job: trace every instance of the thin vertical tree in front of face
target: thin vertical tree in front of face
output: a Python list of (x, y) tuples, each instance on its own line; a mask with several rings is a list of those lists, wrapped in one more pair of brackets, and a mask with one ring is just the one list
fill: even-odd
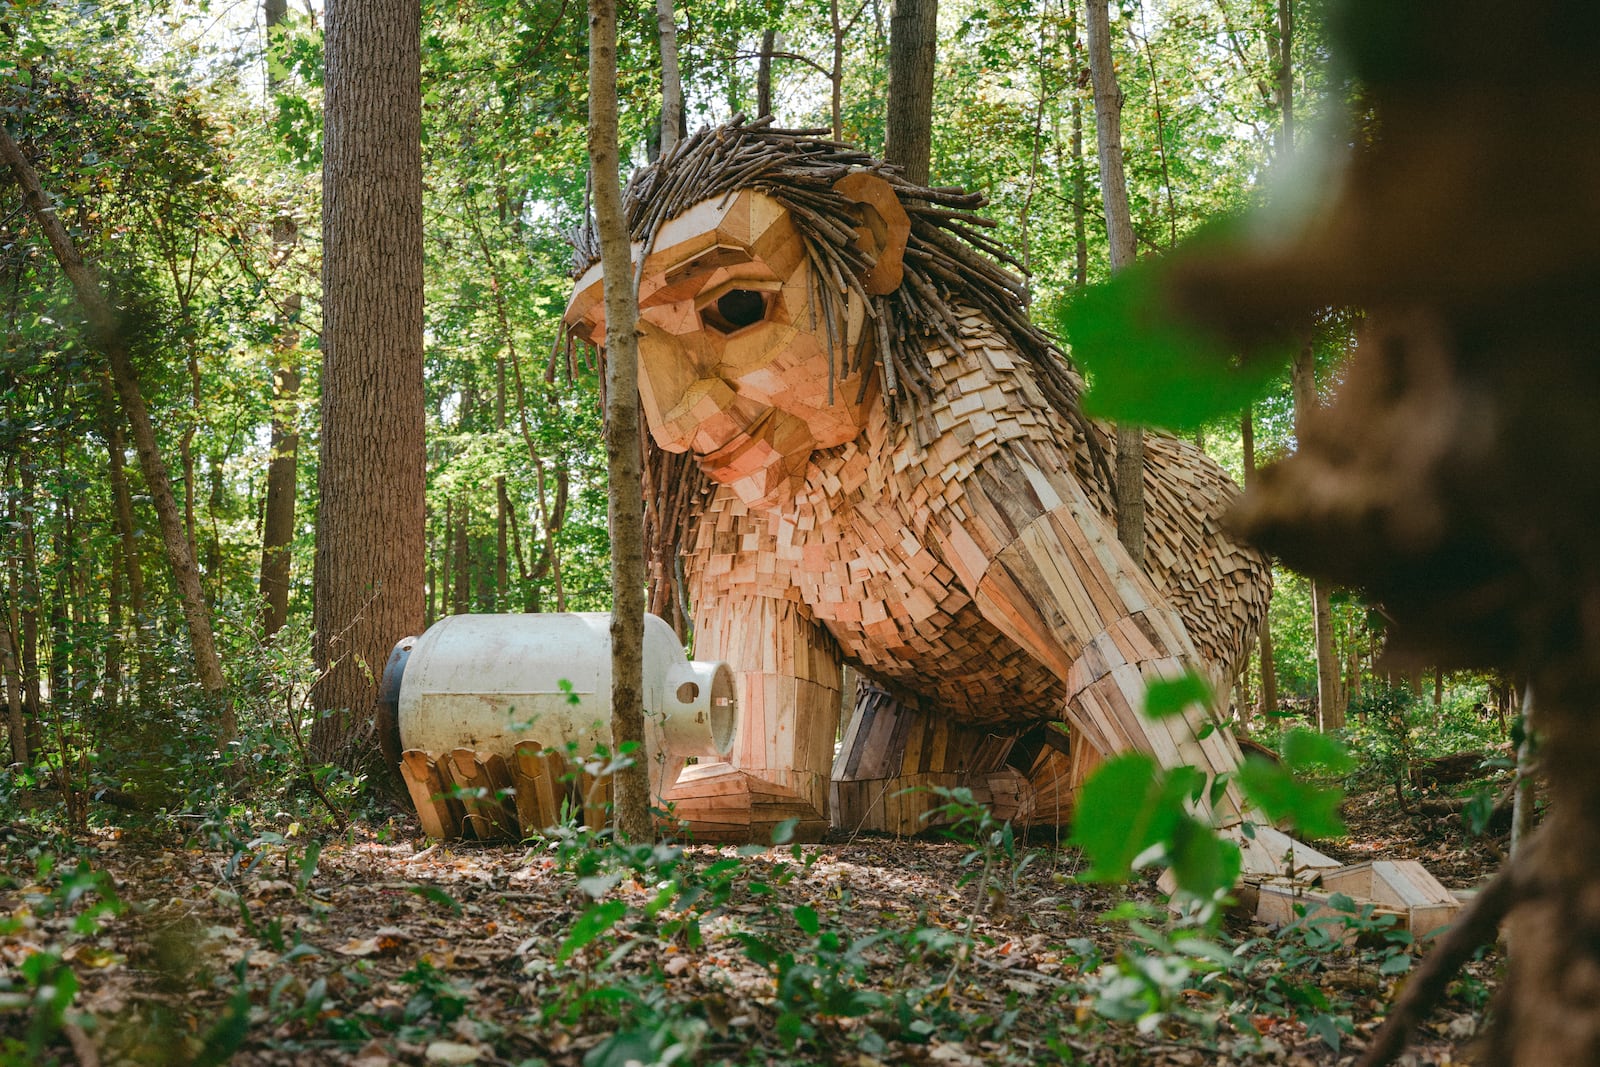
[(612, 645), (612, 733), (615, 747), (630, 743), (637, 745), (635, 762), (617, 773), (615, 784), (616, 827), (627, 840), (648, 840), (650, 833), (648, 776), (644, 765), (643, 678), (642, 662), (645, 579), (643, 536), (643, 508), (638, 386), (637, 306), (630, 241), (621, 196), (616, 85), (616, 0), (589, 0), (590, 102), (589, 152), (603, 272), (606, 315), (605, 436), (608, 467), (613, 599), (610, 633)]
[(420, 57), (420, 7), (417, 0), (333, 0), (327, 8), (323, 186), (324, 224), (321, 436), (314, 587), (314, 653), (319, 673), (312, 700), (321, 714), (311, 733), (315, 756), (352, 768), (369, 766), (376, 753), (373, 719), (377, 681), (395, 641), (421, 628), (424, 612), (424, 491), (423, 260)]

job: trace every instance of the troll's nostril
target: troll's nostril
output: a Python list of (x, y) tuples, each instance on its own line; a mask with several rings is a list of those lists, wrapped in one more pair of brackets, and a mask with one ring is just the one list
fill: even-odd
[(733, 289), (719, 297), (715, 302), (716, 318), (722, 321), (712, 323), (726, 331), (741, 329), (762, 320), (766, 312), (766, 297), (762, 292), (745, 289)]

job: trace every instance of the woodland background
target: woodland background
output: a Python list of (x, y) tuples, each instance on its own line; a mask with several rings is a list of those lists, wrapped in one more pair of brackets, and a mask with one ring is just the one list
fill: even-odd
[[(311, 878), (318, 858), (288, 842), (305, 827), (394, 824), (393, 810), (362, 762), (317, 739), (311, 628), (319, 445), (322, 12), (315, 4), (0, 1), (0, 116), (36, 167), (80, 251), (111, 292), (199, 573), (223, 676), (221, 693), (197, 672), (180, 596), (119, 402), (75, 294), (12, 183), (0, 186), (0, 663), (13, 764), (0, 781), (16, 855), (37, 866), (59, 830), (85, 835), (131, 819), (165, 819), (195, 840), (226, 842)], [(427, 620), (465, 611), (605, 610), (611, 603), (604, 453), (595, 370), (556, 343), (572, 264), (567, 234), (586, 217), (587, 42), (583, 10), (562, 0), (429, 0), (422, 5)], [(1275, 160), (1315, 171), (1323, 142), (1345, 139), (1360, 92), (1330, 64), (1323, 4), (1246, 0), (1135, 0), (1111, 5), (1132, 218), (1140, 257), (1159, 257), (1207, 222), (1263, 202)], [(1050, 321), (1109, 270), (1094, 143), (1096, 119), (1077, 0), (948, 0), (939, 6), (931, 178), (986, 193), (1003, 242), (1031, 274), (1035, 316)], [(1352, 591), (1323, 590), (1279, 567), (1267, 637), (1233, 694), (1240, 727), (1271, 745), (1288, 724), (1344, 731), (1372, 785), (1416, 811), (1415, 765), (1461, 749), (1502, 760), (1518, 726), (1517, 681), (1479, 672), (1391, 674), (1381, 662), (1384, 617)], [(758, 3), (680, 0), (675, 13), (689, 127), (770, 109), (782, 126), (827, 128), (875, 153), (883, 150), (889, 8), (880, 0)], [(1321, 321), (1297, 368), (1251, 406), (1194, 434), (1237, 478), (1293, 449), (1296, 411), (1337, 387), (1359, 321), (1344, 312)], [(631, 5), (620, 10), (623, 163), (644, 163), (659, 137), (660, 72), (657, 10)], [(1445, 803), (1488, 825), (1495, 792)], [(361, 418), (386, 420), (384, 396), (373, 393)]]

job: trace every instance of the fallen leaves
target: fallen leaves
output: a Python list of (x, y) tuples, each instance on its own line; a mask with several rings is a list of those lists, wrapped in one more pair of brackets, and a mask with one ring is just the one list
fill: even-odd
[[(749, 960), (736, 936), (780, 916), (791, 921), (768, 932), (788, 949), (829, 930), (850, 943), (889, 929), (928, 931), (918, 960), (899, 943), (877, 942), (863, 953), (872, 989), (888, 992), (944, 978), (971, 915), (971, 949), (939, 1002), (945, 1009), (991, 1020), (995, 1033), (937, 1030), (926, 1044), (888, 1040), (836, 1063), (1018, 1064), (1055, 1059), (1044, 1037), (1053, 1028), (1079, 1026), (1089, 1039), (1070, 1042), (1080, 1063), (1097, 1067), (1221, 1062), (1181, 1044), (1105, 1025), (1071, 989), (1086, 944), (1109, 959), (1123, 930), (1099, 919), (1122, 891), (1070, 883), (1075, 855), (1061, 852), (1034, 865), (1012, 890), (1006, 914), (988, 915), (963, 863), (965, 846), (878, 838), (809, 849), (802, 865), (782, 850), (744, 858), (748, 875), (725, 907), (702, 916), (697, 944), (656, 939), (637, 917), (659, 886), (619, 878), (592, 902), (545, 852), (456, 844), (327, 843), (305, 884), (282, 875), (299, 869), (300, 845), (272, 843), (239, 863), (213, 852), (141, 849), (127, 841), (99, 858), (133, 908), (95, 937), (72, 937), (69, 917), (36, 914), (21, 890), (0, 897), (0, 914), (15, 920), (0, 941), (0, 977), (46, 945), (57, 945), (82, 982), (77, 1007), (94, 1018), (84, 1030), (112, 1063), (160, 1017), (192, 1048), (219, 1018), (243, 975), (250, 991), (251, 1028), (231, 1062), (239, 1067), (289, 1067), (312, 1061), (361, 1067), (542, 1061), (574, 1067), (615, 1028), (619, 1006), (576, 1008), (578, 990), (606, 991), (619, 975), (632, 974), (693, 1014), (710, 1036), (705, 1062), (813, 1062), (825, 1046), (781, 1047), (772, 1030), (777, 1007), (773, 973)], [(1235, 1056), (1235, 1062), (1335, 1064), (1301, 1026), (1263, 1016), (1256, 1051)], [(835, 1043), (829, 1057), (872, 1033), (865, 1020), (819, 1020)], [(593, 944), (562, 961), (561, 949), (592, 905)], [(1471, 1039), (1472, 1017), (1458, 1015), (1438, 1030), (1439, 1047)], [(1333, 967), (1329, 981), (1365, 995), (1362, 979)], [(691, 861), (707, 867), (733, 852), (700, 847)], [(42, 885), (27, 888), (36, 901), (51, 891)], [(0, 1037), (15, 1031), (0, 1012)]]

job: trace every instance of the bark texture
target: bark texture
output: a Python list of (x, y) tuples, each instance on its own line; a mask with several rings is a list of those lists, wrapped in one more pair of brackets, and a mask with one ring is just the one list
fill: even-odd
[(115, 390), (132, 430), (135, 447), (157, 517), (174, 582), (179, 594), (198, 679), (216, 717), (219, 739), (224, 744), (236, 735), (236, 727), (192, 544), (184, 528), (184, 522), (119, 324), (118, 316), (102, 292), (97, 277), (82, 258), (42, 188), (39, 177), (9, 133), (0, 126), (0, 152), (22, 188), (27, 206), (45, 235), (84, 312), (96, 344), (108, 360)]
[[(1136, 249), (1128, 199), (1122, 147), (1121, 114), (1124, 99), (1117, 77), (1111, 50), (1107, 0), (1086, 0), (1085, 15), (1091, 77), (1094, 93), (1099, 167), (1112, 273), (1118, 272), (1135, 262)], [(1126, 424), (1117, 426), (1117, 536), (1137, 566), (1144, 566), (1144, 444), (1142, 427)]]
[(937, 28), (937, 0), (895, 0), (891, 11), (886, 133), (884, 156), (886, 162), (900, 166), (906, 178), (917, 185), (928, 185), (931, 159), (932, 109)]
[[(1278, 710), (1278, 696), (1270, 616), (1269, 612), (1263, 614), (1259, 637), (1259, 655), (1261, 684), (1260, 691), (1260, 711), (1264, 714)], [(1241, 434), (1243, 461), (1244, 486), (1247, 492), (1254, 486), (1257, 477), (1254, 438), (1253, 409), (1247, 407), (1241, 418)]]
[[(279, 334), (273, 348), (270, 447), (262, 528), (262, 555), (259, 586), (262, 603), (262, 633), (269, 640), (287, 622), (298, 474), (298, 417), (301, 377), (297, 320), (302, 301), (300, 292), (291, 292), (284, 301), (278, 319)], [(293, 218), (284, 213), (273, 221), (274, 267), (281, 267), (298, 245), (298, 227)], [(287, 0), (265, 0), (262, 13), (270, 37), (287, 16)], [(268, 64), (269, 88), (275, 88), (278, 80)]]
[(590, 92), (589, 148), (606, 302), (605, 435), (609, 477), (609, 521), (612, 552), (613, 603), (610, 632), (612, 645), (612, 730), (615, 749), (629, 743), (637, 745), (635, 764), (618, 772), (615, 781), (616, 828), (627, 840), (647, 840), (651, 836), (648, 777), (644, 759), (642, 652), (645, 593), (641, 451), (638, 392), (637, 299), (628, 228), (622, 204), (616, 87), (616, 0), (589, 0)]
[[(656, 0), (657, 19), (662, 73), (661, 154), (668, 155), (679, 141), (684, 119), (683, 110), (683, 97), (680, 74), (675, 20), (672, 0)], [(614, 81), (610, 92), (615, 93)]]
[(394, 642), (422, 627), (424, 599), (424, 465), (422, 181), (420, 143), (420, 9), (417, 0), (336, 0), (327, 11), (325, 96), (322, 423), (314, 583), (314, 654), (319, 674), (312, 701), (321, 714), (312, 731), (314, 755), (353, 769), (370, 767), (378, 752), (373, 723), (376, 685)]
[[(1327, 581), (1313, 578), (1311, 582), (1316, 659), (1317, 665), (1318, 727), (1324, 731), (1344, 726), (1343, 706), (1340, 691), (1339, 666), (1334, 647), (1330, 597)], [(1296, 354), (1292, 367), (1292, 386), (1297, 437), (1302, 436), (1307, 421), (1318, 406), (1318, 396), (1315, 378), (1315, 359), (1313, 347), (1306, 342)]]

